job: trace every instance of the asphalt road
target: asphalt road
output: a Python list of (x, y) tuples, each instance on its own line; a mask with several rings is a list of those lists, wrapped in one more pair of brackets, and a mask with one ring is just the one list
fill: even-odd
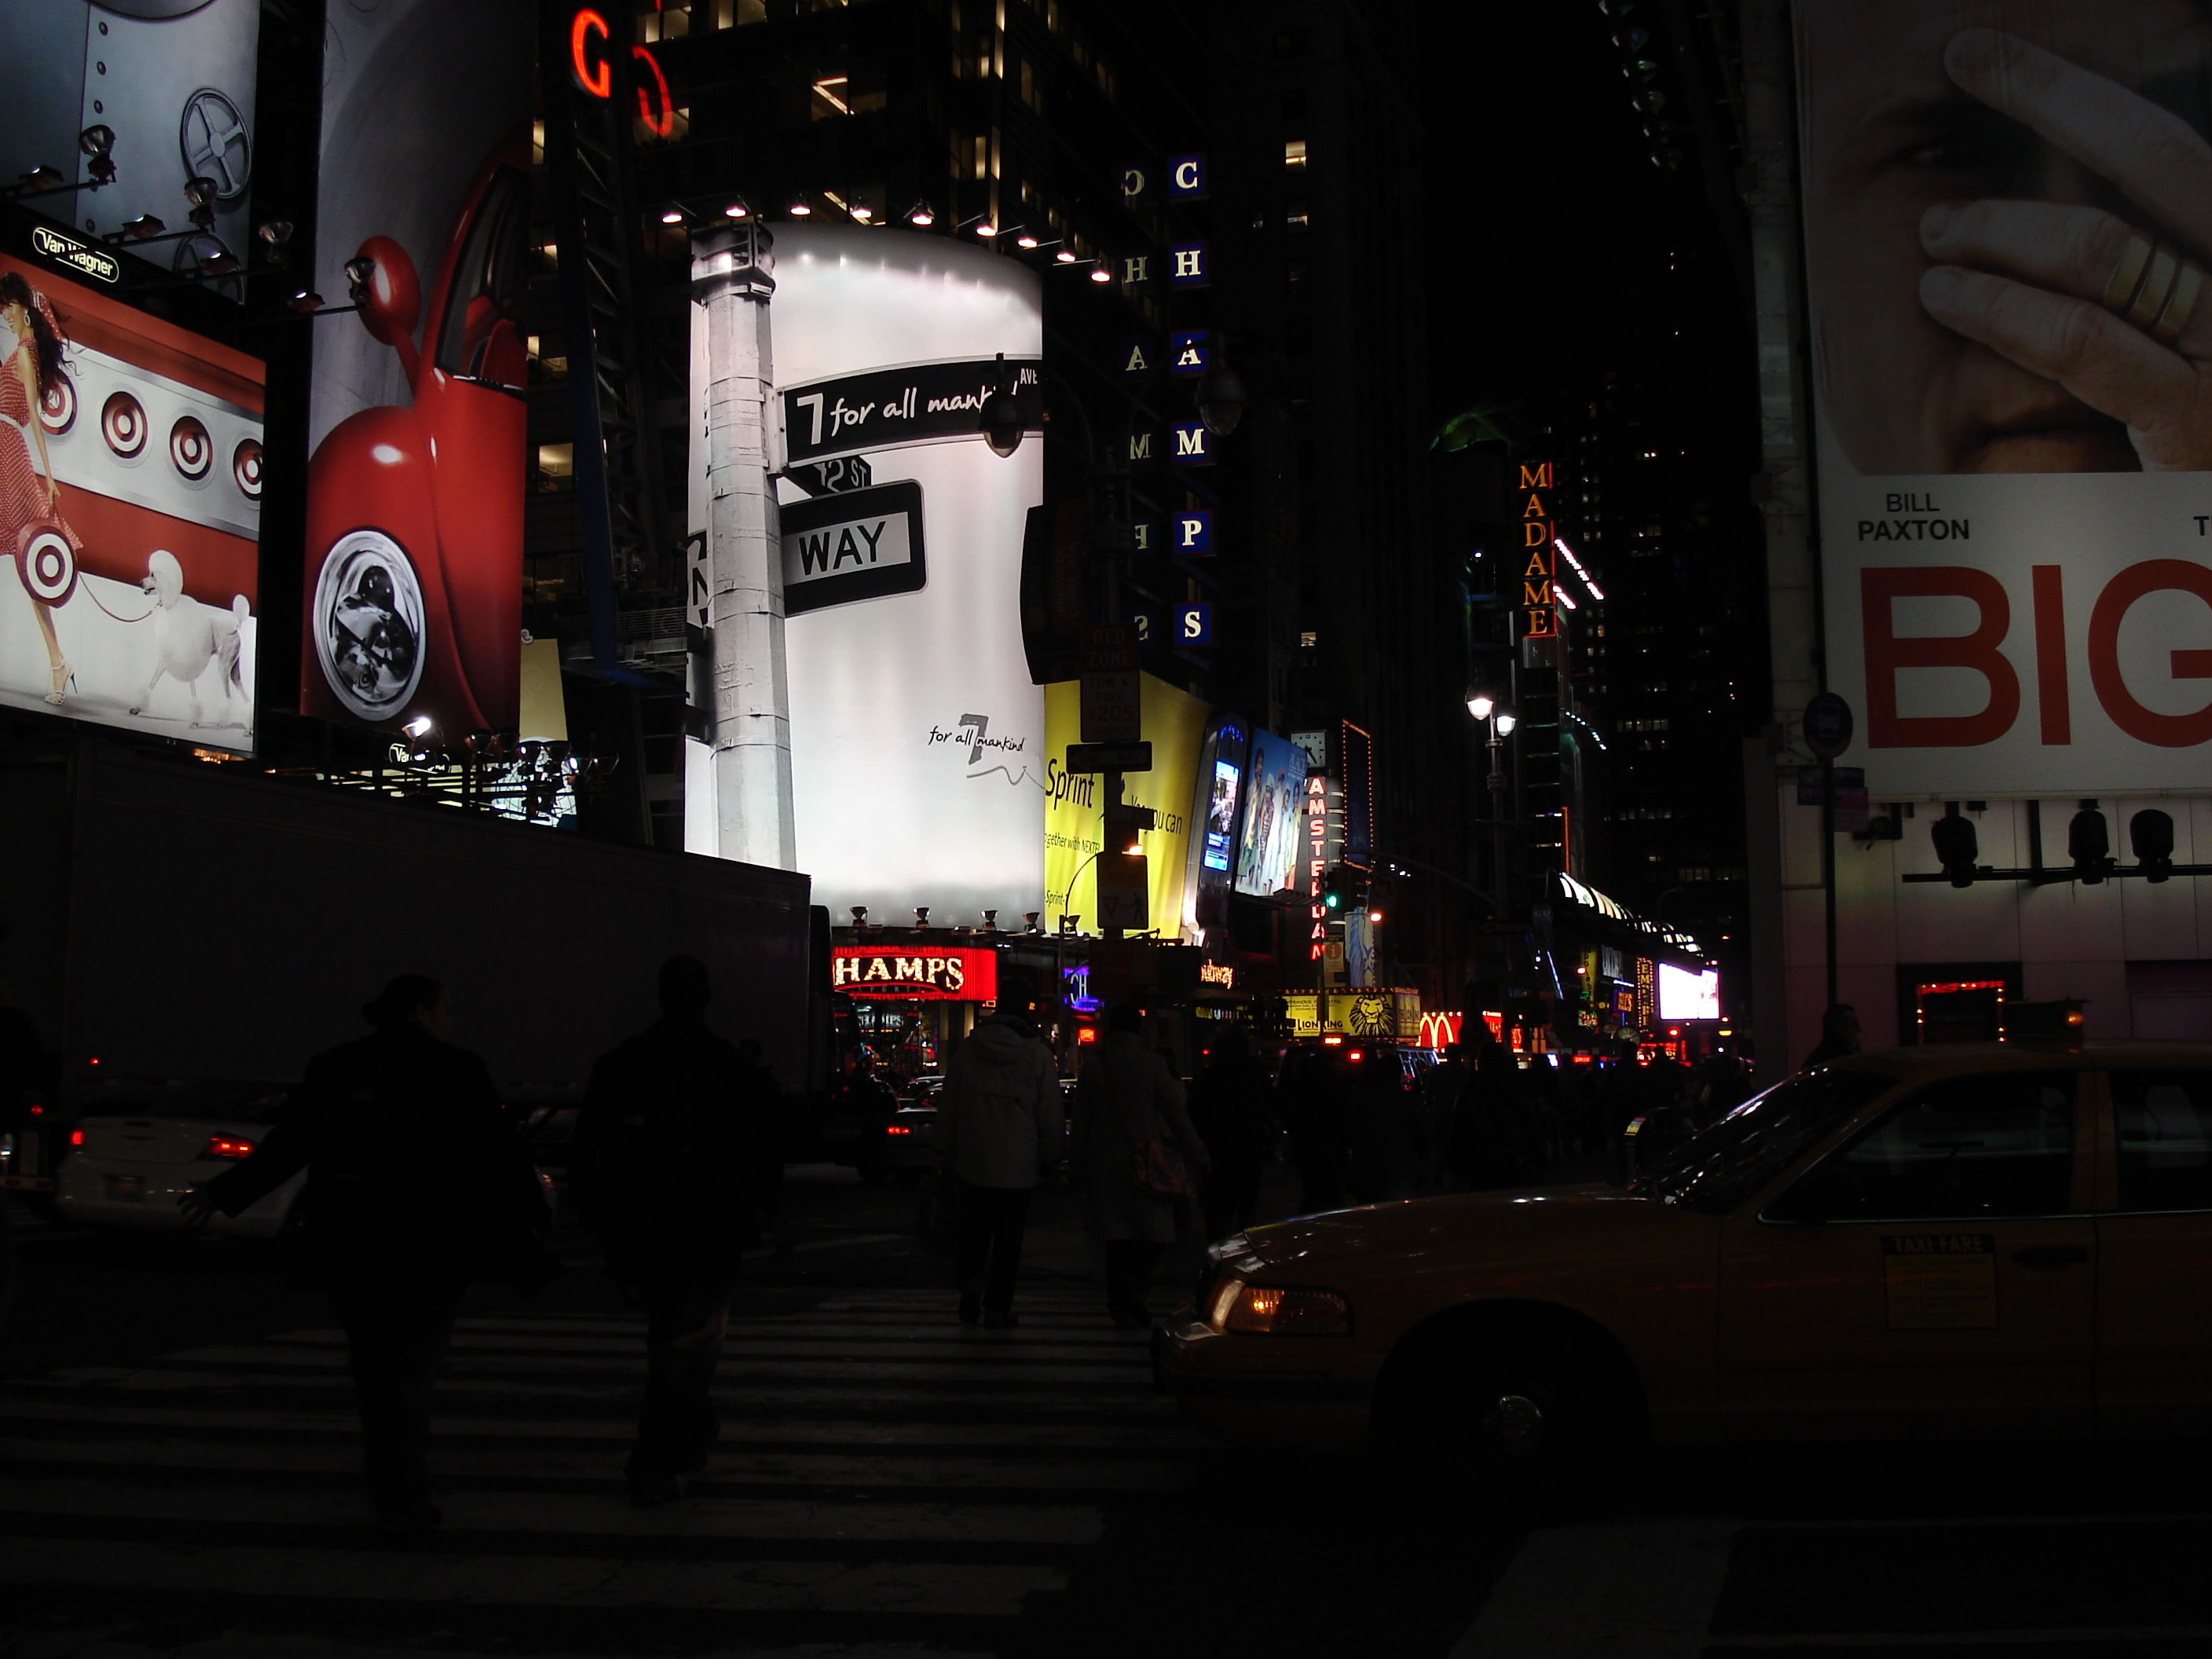
[(700, 1495), (664, 1510), (630, 1510), (619, 1474), (640, 1370), (637, 1325), (576, 1235), (561, 1240), (577, 1271), (527, 1302), (490, 1290), (472, 1297), (441, 1388), (435, 1462), (447, 1522), (434, 1535), (394, 1540), (363, 1524), (342, 1346), (319, 1297), (291, 1290), (265, 1253), (173, 1243), (133, 1247), (70, 1229), (21, 1232), (25, 1271), (0, 1387), (0, 1656), (361, 1659), (392, 1654), (1045, 1655), (1737, 1656), (2202, 1654), (2212, 1649), (2205, 1458), (2198, 1449), (1990, 1448), (1649, 1456), (1559, 1520), (1529, 1528), (1413, 1488), (1361, 1463), (1232, 1455), (1188, 1433), (1151, 1386), (1142, 1340), (1112, 1329), (1066, 1192), (1042, 1194), (1018, 1330), (982, 1333), (953, 1322), (943, 1257), (912, 1239), (913, 1197), (820, 1169), (793, 1180), (794, 1250), (752, 1262), (720, 1374), (726, 1433)]

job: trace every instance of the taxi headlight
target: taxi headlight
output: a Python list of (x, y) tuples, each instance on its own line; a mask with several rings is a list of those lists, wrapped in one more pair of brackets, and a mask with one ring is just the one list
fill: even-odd
[(1217, 1328), (1243, 1334), (1332, 1336), (1350, 1334), (1351, 1316), (1347, 1300), (1334, 1291), (1314, 1288), (1252, 1285), (1232, 1279), (1225, 1282), (1215, 1296), (1212, 1310)]

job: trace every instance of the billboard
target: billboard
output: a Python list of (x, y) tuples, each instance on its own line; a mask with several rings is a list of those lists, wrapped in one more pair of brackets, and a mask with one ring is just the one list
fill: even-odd
[[(256, 145), (255, 78), (261, 0), (28, 0), (0, 7), (0, 61), (8, 66), (7, 97), (0, 101), (0, 174), (9, 180), (35, 167), (51, 167), (63, 182), (88, 177), (78, 135), (100, 125), (113, 134), (114, 181), (100, 189), (41, 198), (40, 210), (74, 229), (102, 237), (149, 215), (174, 232), (191, 230), (186, 181), (211, 179), (213, 221), (204, 230), (137, 250), (186, 274), (246, 258), (251, 240), (250, 196)], [(243, 299), (242, 277), (205, 283), (212, 292)]]
[[(985, 908), (1012, 916), (1045, 908), (1042, 834), (1047, 762), (1044, 695), (1028, 676), (1019, 611), (1020, 557), (1027, 512), (1042, 500), (1042, 443), (1032, 436), (1007, 459), (993, 453), (979, 429), (980, 406), (995, 387), (999, 354), (1033, 400), (1042, 336), (1041, 289), (1034, 272), (981, 248), (900, 230), (778, 224), (769, 326), (785, 461), (868, 485), (809, 500), (787, 479), (781, 483), (785, 627), (797, 858), (834, 917), (862, 904), (880, 921), (927, 905), (937, 921), (973, 922)], [(704, 431), (703, 310), (694, 309), (696, 431)], [(705, 526), (705, 443), (692, 444), (692, 525)], [(866, 467), (832, 467), (856, 455)]]
[[(1152, 770), (1124, 775), (1124, 802), (1155, 810), (1155, 828), (1137, 836), (1146, 854), (1148, 921), (1165, 938), (1176, 938), (1188, 908), (1187, 878), (1191, 861), (1191, 806), (1210, 710), (1206, 704), (1146, 673), (1139, 677), (1142, 732), (1152, 748)], [(1073, 913), (1096, 931), (1096, 892), (1090, 874), (1103, 846), (1103, 802), (1100, 774), (1068, 774), (1062, 764), (1067, 746), (1079, 740), (1079, 684), (1070, 680), (1045, 687), (1045, 927), (1055, 931), (1061, 915)]]
[(263, 364), (26, 260), (0, 257), (0, 702), (241, 753), (252, 750), (254, 641), (262, 474)]
[(1656, 983), (1658, 1018), (1663, 1022), (1717, 1020), (1721, 1018), (1717, 969), (1696, 973), (1662, 961), (1657, 964)]
[(301, 678), (304, 712), (387, 729), (404, 726), (450, 739), (516, 727), (520, 716), (523, 501), (526, 452), (526, 344), (522, 321), (536, 8), (526, 0), (389, 0), (377, 7), (331, 7), (326, 39), (316, 284), (319, 293), (354, 296), (359, 315), (318, 321), (313, 369)]
[(2212, 258), (2212, 228), (2199, 182), (2212, 167), (2201, 118), (2208, 52), (2195, 11), (2053, 0), (2031, 5), (1929, 5), (1923, 0), (1797, 0), (1796, 15), (1829, 684), (1857, 712), (1869, 790), (1883, 794), (2051, 793), (2201, 786), (2212, 714), (2212, 539), (2203, 474), (2212, 465), (2212, 305), (2200, 259)]
[(1293, 741), (1270, 732), (1255, 730), (1252, 741), (1243, 830), (1239, 842), (1235, 884), (1238, 892), (1262, 897), (1298, 887), (1299, 862), (1305, 848), (1304, 798), (1309, 760), (1306, 751)]

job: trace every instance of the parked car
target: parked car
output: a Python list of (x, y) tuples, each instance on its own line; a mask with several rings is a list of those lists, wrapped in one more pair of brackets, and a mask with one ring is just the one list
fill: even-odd
[[(185, 1224), (176, 1200), (186, 1189), (252, 1154), (287, 1109), (290, 1085), (248, 1080), (124, 1085), (106, 1088), (86, 1103), (69, 1138), (73, 1145), (57, 1176), (57, 1210), (67, 1220), (95, 1226), (149, 1231), (182, 1231)], [(309, 1171), (302, 1170), (234, 1218), (216, 1215), (205, 1229), (212, 1236), (263, 1241), (280, 1237), (291, 1227)], [(556, 1204), (555, 1183), (542, 1167), (537, 1172), (550, 1209)]]
[(933, 1097), (926, 1102), (903, 1102), (884, 1129), (884, 1143), (881, 1167), (896, 1183), (912, 1185), (937, 1165), (935, 1132), (939, 1113)]
[(2212, 1423), (2212, 1044), (2060, 1041), (1933, 1047), (1860, 1055), (1792, 1078), (1742, 1105), (1632, 1182), (1437, 1197), (1293, 1218), (1217, 1243), (1193, 1302), (1165, 1321), (1154, 1338), (1158, 1373), (1192, 1421), (1224, 1439), (1302, 1448), (1392, 1443), (1458, 1477), (1508, 1488), (1566, 1477), (1647, 1432), (1660, 1441), (2203, 1434)]
[[(289, 1095), (289, 1085), (255, 1080), (112, 1085), (85, 1101), (70, 1138), (73, 1146), (57, 1176), (57, 1207), (63, 1218), (88, 1225), (152, 1231), (181, 1231), (184, 1224), (175, 1201), (184, 1191), (247, 1156), (274, 1126)], [(286, 1229), (305, 1178), (303, 1171), (234, 1218), (216, 1217), (208, 1229), (214, 1235), (259, 1239), (276, 1237)]]

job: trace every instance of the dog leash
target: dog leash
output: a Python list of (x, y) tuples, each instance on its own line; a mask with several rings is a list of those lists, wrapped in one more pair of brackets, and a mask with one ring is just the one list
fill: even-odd
[(158, 609), (158, 605), (152, 607), (146, 612), (137, 617), (123, 617), (107, 609), (88, 584), (80, 581), (77, 590), (91, 599), (93, 604), (112, 619), (125, 623), (135, 623), (149, 619)]

